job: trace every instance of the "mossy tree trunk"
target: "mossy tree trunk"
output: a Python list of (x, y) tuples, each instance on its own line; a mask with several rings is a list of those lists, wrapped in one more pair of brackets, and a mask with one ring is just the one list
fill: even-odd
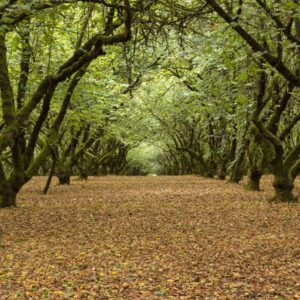
[(72, 168), (71, 161), (70, 157), (65, 157), (64, 154), (61, 158), (58, 154), (57, 156), (57, 160), (55, 174), (58, 179), (59, 183), (59, 185), (69, 185), (71, 182), (70, 177), (71, 179), (71, 172)]
[(262, 175), (262, 171), (258, 169), (254, 168), (250, 168), (248, 171), (248, 175), (247, 179), (246, 188), (247, 190), (256, 191), (260, 191), (260, 182)]
[(223, 180), (227, 179), (226, 178), (227, 172), (227, 161), (225, 159), (221, 159), (219, 163), (218, 169), (217, 172), (218, 179)]
[(208, 178), (214, 178), (214, 176), (215, 172), (209, 168), (208, 169), (207, 168), (203, 174), (203, 177)]
[(233, 165), (232, 169), (231, 170), (229, 178), (229, 182), (234, 183), (238, 183), (243, 179), (244, 171), (243, 163), (244, 159), (244, 153), (242, 156), (241, 154)]
[(79, 179), (82, 180), (87, 180), (89, 175), (89, 165), (81, 160), (80, 161), (77, 165), (77, 166), (79, 173)]
[(231, 169), (229, 178), (229, 182), (234, 183), (239, 183), (243, 178), (245, 167), (244, 162), (247, 149), (250, 143), (249, 138), (247, 138), (248, 129), (248, 125), (247, 123), (242, 139), (242, 143), (241, 147), (237, 150), (235, 154), (235, 158)]
[(295, 148), (289, 153), (285, 159), (283, 159), (283, 156), (275, 161), (273, 165), (273, 172), (274, 176), (273, 185), (275, 192), (275, 194), (272, 200), (280, 202), (295, 202), (299, 200), (293, 195), (294, 182), (295, 178), (300, 174), (300, 143), (299, 141)]
[(16, 193), (15, 185), (21, 180), (23, 173), (23, 165), (21, 161), (20, 162), (21, 156), (20, 148), (18, 144), (18, 134), (16, 118), (16, 112), (13, 88), (9, 76), (7, 55), (6, 38), (6, 33), (4, 29), (0, 33), (0, 88), (2, 104), (2, 117), (6, 128), (10, 127), (11, 131), (3, 135), (5, 130), (2, 130), (2, 140), (6, 142), (6, 145), (0, 150), (0, 154), (7, 147), (11, 153), (12, 157), (12, 168), (13, 170), (12, 175), (16, 171), (19, 175), (19, 177), (13, 176), (7, 179), (2, 162), (0, 161), (0, 207), (2, 208), (14, 206), (16, 205)]
[[(83, 178), (87, 179), (89, 166), (85, 161), (85, 153), (88, 149), (92, 147), (96, 140), (95, 134), (90, 134), (90, 125), (85, 123), (76, 133), (71, 129), (71, 134), (73, 137), (70, 142), (66, 149), (62, 149), (61, 154), (58, 160), (56, 170), (56, 175), (59, 180), (59, 184), (70, 184), (70, 179), (73, 170), (76, 165), (79, 171)], [(82, 139), (80, 139), (82, 134), (83, 134)], [(89, 128), (86, 131), (85, 128)]]
[(59, 182), (60, 185), (69, 185), (70, 183), (70, 177), (71, 177), (69, 173), (67, 172), (62, 172), (58, 174), (57, 175)]
[(79, 179), (82, 180), (87, 180), (89, 176), (89, 174), (87, 170), (81, 170), (79, 175)]
[(239, 183), (243, 178), (243, 173), (242, 169), (238, 168), (233, 168), (228, 181), (231, 183)]
[(17, 193), (9, 183), (2, 183), (1, 187), (0, 188), (0, 208), (15, 207), (16, 205), (16, 199)]
[(260, 151), (260, 146), (257, 140), (256, 141), (256, 136), (258, 136), (257, 128), (254, 126), (253, 125), (251, 129), (253, 137), (250, 140), (247, 150), (248, 165), (247, 176), (247, 182), (245, 186), (246, 190), (256, 191), (260, 191), (260, 182), (263, 172), (263, 163), (264, 159), (262, 151)]
[(274, 175), (273, 186), (275, 191), (275, 195), (274, 196), (271, 200), (278, 202), (296, 202), (297, 198), (293, 195), (293, 191), (294, 185), (293, 180), (289, 178), (288, 174), (285, 172), (280, 172), (276, 173), (276, 171)]
[(272, 157), (269, 163), (271, 171), (274, 176), (273, 185), (275, 192), (274, 196), (271, 200), (278, 202), (293, 202), (297, 201), (293, 194), (294, 183), (295, 177), (299, 174), (300, 170), (300, 161), (299, 157), (300, 153), (300, 142), (289, 152), (285, 151), (283, 144), (280, 138), (276, 137), (271, 131), (265, 128), (261, 122), (257, 121), (256, 120), (256, 124), (260, 131), (264, 136), (266, 140), (267, 147), (263, 145), (264, 153), (265, 157)]
[(212, 169), (210, 164), (204, 160), (203, 155), (199, 148), (198, 152), (188, 148), (179, 148), (176, 150), (182, 151), (187, 153), (192, 157), (194, 162), (194, 166), (193, 166), (197, 171), (198, 175), (208, 178), (212, 178), (214, 174), (214, 172)]

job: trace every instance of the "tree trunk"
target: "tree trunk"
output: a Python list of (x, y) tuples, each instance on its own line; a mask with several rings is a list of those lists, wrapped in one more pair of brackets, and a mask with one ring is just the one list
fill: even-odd
[(70, 183), (70, 174), (67, 172), (61, 172), (58, 174), (57, 175), (59, 181), (59, 185), (65, 185), (65, 184), (69, 185)]
[(244, 171), (244, 160), (246, 148), (248, 144), (248, 142), (246, 141), (243, 146), (241, 150), (237, 155), (237, 159), (235, 161), (231, 170), (230, 175), (229, 182), (234, 183), (238, 183), (243, 179)]
[(234, 166), (230, 175), (229, 182), (234, 183), (239, 183), (243, 178), (243, 173), (240, 167), (238, 166)]
[(226, 164), (226, 163), (222, 161), (221, 160), (220, 165), (218, 169), (218, 172), (217, 173), (218, 179), (223, 180), (225, 180), (227, 171)]
[(203, 177), (204, 176), (206, 178), (213, 178), (214, 176), (214, 172), (212, 170), (209, 169), (205, 170)]
[(48, 176), (47, 181), (43, 190), (43, 194), (46, 195), (48, 191), (51, 184), (52, 178), (55, 172), (56, 158), (54, 155), (52, 162), (52, 165), (50, 170), (50, 174)]
[(17, 192), (13, 190), (11, 186), (9, 184), (5, 184), (0, 190), (0, 208), (12, 207), (16, 207), (16, 198)]
[(260, 181), (262, 174), (261, 170), (255, 169), (249, 169), (248, 174), (248, 181), (246, 185), (246, 189), (254, 191), (260, 191)]
[(274, 175), (273, 186), (275, 190), (275, 194), (271, 201), (280, 202), (297, 202), (297, 198), (292, 193), (294, 186), (293, 180), (289, 177), (287, 173), (281, 170), (276, 171), (278, 172), (274, 172)]
[(230, 175), (229, 182), (234, 183), (238, 183), (243, 179), (244, 171), (243, 163), (244, 155), (241, 155), (234, 164), (230, 173)]
[(82, 180), (87, 180), (89, 175), (87, 170), (81, 168), (79, 169), (78, 167), (79, 171), (79, 179)]
[(214, 164), (209, 162), (207, 163), (204, 162), (204, 160), (200, 161), (199, 160), (195, 160), (193, 168), (197, 175), (202, 176), (206, 178), (213, 178), (216, 172), (215, 171), (215, 166)]

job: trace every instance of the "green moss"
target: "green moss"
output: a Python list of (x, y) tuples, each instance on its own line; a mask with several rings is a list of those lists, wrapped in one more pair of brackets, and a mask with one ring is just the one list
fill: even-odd
[(271, 201), (276, 202), (297, 202), (298, 200), (293, 194), (292, 190), (293, 192), (294, 185), (293, 180), (282, 170), (280, 174), (280, 170), (276, 170), (278, 171), (274, 178), (273, 185), (273, 186), (275, 190), (275, 194)]
[(249, 129), (249, 133), (253, 136), (254, 136), (254, 137), (259, 135), (259, 129), (253, 124), (252, 124)]
[(260, 146), (262, 150), (264, 158), (267, 162), (271, 162), (276, 158), (276, 154), (275, 149), (272, 143), (271, 142), (267, 140), (263, 140), (260, 144)]
[(252, 139), (249, 145), (249, 147), (247, 153), (248, 163), (251, 169), (251, 167), (253, 167), (261, 169), (263, 169), (264, 163), (264, 154), (259, 144), (258, 144)]
[(254, 169), (249, 169), (248, 174), (248, 179), (247, 183), (245, 187), (248, 190), (255, 191), (259, 191), (260, 189), (260, 181), (262, 174), (261, 170), (253, 168)]

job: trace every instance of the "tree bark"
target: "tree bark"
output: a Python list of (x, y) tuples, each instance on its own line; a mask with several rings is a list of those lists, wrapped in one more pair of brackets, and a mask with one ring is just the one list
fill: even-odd
[(70, 174), (67, 172), (62, 172), (58, 174), (57, 175), (59, 182), (60, 185), (70, 185)]
[(48, 176), (47, 181), (43, 190), (43, 194), (46, 195), (49, 189), (52, 179), (53, 176), (55, 172), (56, 158), (56, 156), (54, 156), (52, 160), (52, 163), (49, 175)]
[(218, 167), (217, 173), (218, 179), (223, 180), (225, 180), (226, 179), (227, 171), (226, 161), (225, 160), (221, 160), (219, 163), (221, 164)]
[(246, 151), (246, 147), (248, 147), (248, 141), (246, 141), (243, 146), (241, 150), (238, 154), (238, 156), (231, 170), (229, 181), (230, 182), (235, 183), (239, 183), (243, 178), (244, 170), (244, 166), (243, 164)]
[(256, 169), (254, 168), (250, 168), (248, 171), (248, 180), (246, 185), (246, 189), (254, 191), (260, 191), (260, 181), (262, 174), (261, 170)]
[(290, 180), (288, 175), (283, 173), (286, 173), (284, 172), (279, 172), (274, 174), (273, 186), (275, 190), (275, 194), (273, 198), (270, 200), (277, 202), (297, 202), (297, 198), (294, 196), (292, 192), (294, 187), (293, 180)]
[(16, 207), (16, 198), (17, 192), (13, 190), (13, 188), (10, 184), (6, 183), (2, 183), (0, 189), (0, 208), (15, 207)]

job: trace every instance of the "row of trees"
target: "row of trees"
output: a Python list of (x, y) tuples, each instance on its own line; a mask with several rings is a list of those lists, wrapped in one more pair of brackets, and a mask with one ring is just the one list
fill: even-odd
[[(300, 157), (299, 122), (300, 118), (299, 95), (299, 49), (300, 33), (299, 6), (297, 1), (288, 1), (284, 3), (273, 1), (203, 1), (202, 14), (208, 17), (200, 31), (195, 34), (196, 27), (183, 26), (180, 36), (175, 37), (175, 45), (168, 45), (169, 55), (161, 62), (159, 71), (149, 76), (149, 80), (154, 81), (156, 85), (155, 92), (147, 91), (153, 95), (153, 100), (146, 105), (151, 117), (156, 119), (159, 125), (162, 153), (160, 159), (164, 172), (170, 174), (182, 174), (197, 173), (204, 176), (218, 176), (221, 180), (228, 176), (230, 181), (239, 182), (244, 174), (248, 174), (247, 189), (258, 190), (261, 176), (266, 173), (274, 176), (273, 186), (275, 191), (274, 201), (296, 201), (293, 191), (295, 178), (300, 172)], [(162, 83), (161, 77), (169, 80)]]
[(50, 175), (44, 192), (48, 190), (52, 175), (57, 175), (61, 184), (70, 183), (70, 176), (76, 174), (85, 179), (90, 175), (121, 174), (196, 174), (238, 182), (248, 173), (247, 189), (258, 190), (261, 176), (266, 173), (274, 175), (275, 201), (296, 201), (293, 193), (294, 181), (300, 170), (299, 90), (300, 82), (300, 25), (298, 0), (288, 0), (283, 4), (277, 1), (222, 0), (156, 1), (102, 0), (76, 1), (29, 1), (7, 0), (0, 7), (0, 76), (1, 106), (0, 143), (0, 207), (16, 206), (16, 194), (36, 174)]
[[(100, 125), (86, 122), (81, 123), (77, 121), (75, 125), (64, 124), (64, 120), (69, 109), (77, 110), (76, 103), (71, 106), (71, 101), (74, 96), (75, 90), (88, 72), (91, 65), (98, 57), (106, 57), (104, 47), (128, 41), (130, 37), (132, 18), (131, 6), (128, 0), (124, 0), (123, 5), (114, 6), (89, 2), (89, 4), (63, 5), (69, 1), (17, 1), (11, 0), (0, 6), (0, 80), (2, 116), (3, 121), (1, 125), (0, 138), (0, 152), (1, 156), (0, 171), (0, 207), (7, 207), (16, 205), (16, 196), (22, 186), (36, 174), (47, 158), (51, 156), (61, 183), (69, 183), (69, 174), (73, 165), (81, 163), (80, 170), (84, 170), (86, 157), (82, 157), (87, 148), (96, 147), (103, 131), (96, 129)], [(14, 57), (13, 50), (19, 50), (18, 57)], [(90, 100), (83, 96), (82, 102)], [(92, 123), (98, 123), (96, 119)], [(113, 143), (109, 140), (107, 144)], [(91, 128), (93, 124), (96, 128)]]

